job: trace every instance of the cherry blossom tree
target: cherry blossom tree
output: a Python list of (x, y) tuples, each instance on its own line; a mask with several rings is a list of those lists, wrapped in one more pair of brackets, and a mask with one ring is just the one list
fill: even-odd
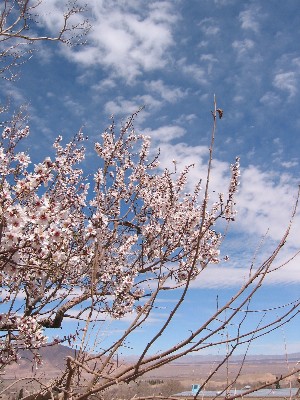
[[(118, 131), (114, 119), (94, 147), (99, 160), (93, 178), (86, 177), (80, 165), (85, 158), (84, 135), (80, 131), (69, 144), (63, 145), (61, 136), (54, 143), (55, 155), (33, 165), (28, 154), (18, 150), (19, 142), (29, 134), (29, 127), (20, 125), (20, 117), (4, 128), (0, 148), (1, 190), (0, 251), (2, 308), (7, 310), (1, 314), (0, 329), (2, 333), (0, 353), (2, 366), (17, 361), (21, 349), (30, 349), (35, 355), (35, 361), (39, 362), (38, 348), (58, 342), (47, 343), (47, 328), (60, 328), (70, 318), (78, 322), (78, 330), (60, 341), (74, 339), (81, 342), (80, 350), (66, 360), (66, 372), (47, 387), (48, 393), (62, 392), (65, 398), (86, 399), (93, 394), (99, 393), (121, 382), (129, 382), (152, 370), (187, 354), (225, 343), (231, 350), (207, 377), (207, 382), (240, 345), (249, 343), (286, 323), (299, 312), (299, 301), (284, 307), (280, 315), (275, 311), (273, 320), (244, 329), (252, 300), (268, 274), (284, 265), (273, 267), (273, 263), (289, 234), (290, 224), (283, 238), (269, 258), (256, 268), (250, 267), (247, 280), (228, 301), (219, 305), (209, 319), (170, 347), (153, 354), (151, 350), (161, 337), (168, 334), (168, 328), (183, 304), (192, 281), (196, 279), (212, 264), (220, 262), (220, 247), (227, 224), (233, 222), (235, 217), (235, 197), (239, 183), (239, 158), (231, 166), (231, 179), (215, 201), (210, 200), (210, 179), (217, 119), (221, 116), (215, 101), (212, 114), (213, 125), (206, 181), (204, 185), (200, 182), (189, 192), (186, 184), (191, 166), (178, 171), (175, 162), (173, 170), (160, 168), (159, 155), (152, 156), (149, 137), (137, 133), (134, 128), (135, 112)], [(176, 303), (151, 340), (146, 342), (136, 364), (118, 365), (118, 354), (138, 329), (154, 315), (160, 294), (177, 293)], [(104, 349), (95, 342), (94, 352), (85, 351), (87, 344), (91, 349), (90, 330), (101, 329), (102, 320), (126, 318), (129, 314), (132, 320), (115, 341)], [(231, 337), (222, 336), (224, 328), (231, 326)]]

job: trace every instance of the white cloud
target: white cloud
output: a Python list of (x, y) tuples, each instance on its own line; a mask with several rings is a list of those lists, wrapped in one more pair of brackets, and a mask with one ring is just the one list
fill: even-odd
[(100, 81), (100, 82), (93, 85), (92, 84), (92, 89), (98, 91), (108, 90), (116, 87), (117, 85), (115, 81), (112, 79), (108, 78)]
[[(123, 323), (127, 323), (131, 324), (136, 318), (137, 314), (135, 310), (126, 314), (119, 320), (117, 320), (111, 316), (108, 312), (104, 311), (98, 311), (94, 310), (91, 315), (89, 310), (81, 311), (83, 310), (79, 307), (71, 309), (68, 312), (69, 317), (64, 318), (64, 322), (74, 322), (79, 313), (82, 323), (86, 323), (90, 318), (95, 321), (99, 321), (109, 325), (109, 330), (101, 329), (101, 332), (103, 335), (115, 333), (116, 334), (119, 332), (123, 333), (124, 331), (113, 328), (112, 323), (118, 323), (119, 321)], [(169, 314), (161, 312), (152, 313), (146, 320), (144, 324), (154, 324), (166, 319)], [(93, 329), (93, 326), (90, 328)], [(163, 302), (166, 303), (166, 301)]]
[(147, 110), (155, 109), (161, 105), (161, 101), (154, 99), (152, 96), (144, 94), (146, 95), (137, 96), (132, 99), (126, 99), (122, 96), (118, 96), (115, 100), (109, 101), (105, 104), (104, 109), (107, 114), (118, 116), (123, 116), (127, 117), (145, 105), (145, 109), (139, 116), (139, 122), (142, 122), (149, 114)]
[[(160, 149), (160, 166), (162, 169), (167, 168), (173, 171), (174, 167), (173, 160), (176, 160), (176, 167), (178, 172), (182, 171), (185, 166), (191, 166), (188, 177), (187, 189), (192, 191), (197, 183), (201, 180), (205, 184), (207, 173), (207, 165), (209, 150), (207, 146), (191, 146), (185, 143), (178, 143), (174, 145), (173, 144), (160, 141), (157, 145)], [(211, 173), (211, 187), (215, 192), (213, 193), (217, 196), (219, 192), (224, 192), (228, 188), (229, 182), (229, 167), (228, 163), (215, 159)]]
[(255, 45), (254, 41), (250, 39), (246, 39), (242, 41), (239, 41), (237, 40), (232, 43), (232, 47), (237, 51), (239, 57), (241, 57), (249, 52), (249, 50), (253, 49)]
[(289, 99), (295, 96), (297, 92), (297, 77), (295, 72), (291, 71), (288, 72), (285, 72), (277, 73), (274, 78), (273, 83), (274, 86), (279, 89), (285, 91), (287, 91), (289, 95)]
[(63, 105), (72, 113), (76, 115), (83, 115), (84, 111), (84, 107), (78, 102), (77, 102), (74, 100), (69, 96), (65, 96), (63, 99)]
[(186, 96), (187, 92), (178, 87), (171, 87), (164, 84), (162, 80), (156, 80), (154, 81), (146, 82), (145, 85), (147, 89), (151, 91), (160, 95), (162, 99), (166, 100), (167, 102), (174, 103), (185, 96)]
[(225, 6), (233, 4), (236, 1), (234, 0), (214, 0), (214, 3), (218, 6)]
[[(240, 253), (233, 256), (232, 259), (225, 263), (218, 265), (210, 265), (204, 270), (200, 274), (191, 284), (192, 288), (220, 289), (229, 288), (240, 287), (248, 281), (251, 261), (248, 263), (241, 251)], [(264, 285), (282, 285), (299, 284), (300, 282), (299, 256), (292, 260), (287, 264), (277, 270), (276, 269), (284, 259), (284, 253), (275, 260), (270, 269), (270, 273), (267, 274), (264, 280)], [(259, 253), (261, 260), (266, 260), (272, 253), (275, 247), (270, 246)], [(255, 252), (255, 248), (251, 249), (248, 249), (249, 255), (253, 256)], [(239, 267), (233, 266), (231, 264), (239, 264)], [(289, 260), (287, 256), (285, 260)], [(257, 263), (256, 268), (259, 266)], [(240, 242), (240, 248), (242, 245)]]
[(296, 166), (298, 166), (299, 162), (295, 160), (294, 161), (290, 160), (292, 161), (282, 162), (281, 165), (285, 168), (292, 168)]
[(146, 135), (149, 135), (152, 139), (161, 141), (162, 142), (167, 142), (185, 135), (186, 131), (185, 129), (179, 126), (174, 126), (170, 125), (168, 126), (163, 126), (155, 130), (148, 129), (144, 129), (143, 133)]
[(126, 2), (107, 2), (99, 0), (89, 1), (88, 7), (91, 11), (90, 21), (92, 25), (92, 29), (87, 37), (87, 46), (77, 48), (64, 49), (65, 55), (74, 61), (86, 66), (95, 66), (99, 65), (105, 68), (110, 75), (121, 77), (127, 82), (131, 82), (144, 71), (148, 71), (160, 69), (166, 66), (168, 59), (168, 51), (174, 43), (172, 32), (172, 27), (177, 18), (173, 12), (171, 1), (147, 3), (142, 7), (134, 1)]
[(296, 57), (292, 59), (292, 64), (296, 65), (295, 66), (300, 68), (300, 57)]
[[(241, 184), (237, 198), (237, 205), (238, 211), (237, 222), (239, 230), (251, 235), (264, 235), (269, 228), (269, 237), (273, 240), (280, 240), (286, 228), (291, 216), (293, 206), (297, 192), (297, 182), (290, 175), (281, 173), (276, 174), (269, 171), (263, 171), (254, 166), (250, 166), (242, 170), (241, 177)], [(175, 145), (165, 143), (160, 145), (162, 167), (170, 167), (174, 158), (177, 162), (178, 170), (180, 170), (186, 165), (196, 165), (190, 172), (190, 181), (191, 185), (197, 183), (201, 177), (204, 183), (207, 171), (207, 165), (208, 149), (204, 146), (189, 146), (183, 143), (179, 143)], [(211, 180), (211, 189), (217, 193), (222, 192), (226, 193), (229, 183), (229, 176), (230, 172), (228, 164), (214, 158)], [(299, 246), (299, 240), (296, 232), (292, 232), (290, 245)], [(297, 227), (300, 222), (299, 218), (294, 222)]]
[[(287, 174), (277, 174), (267, 171), (261, 171), (258, 167), (250, 166), (242, 171), (241, 178), (241, 186), (237, 201), (238, 212), (237, 223), (240, 229), (250, 234), (257, 235), (265, 235), (269, 228), (268, 236), (277, 241), (281, 239), (284, 233), (290, 219), (297, 192), (297, 182), (292, 177)], [(290, 237), (290, 246), (299, 247), (299, 241), (297, 233), (294, 229)], [(299, 226), (299, 217), (295, 221), (295, 228)]]
[(206, 73), (205, 69), (196, 64), (188, 64), (185, 58), (183, 58), (178, 61), (178, 66), (184, 74), (190, 77), (195, 80), (199, 83), (203, 84), (207, 84), (208, 80), (207, 71)]
[(210, 44), (208, 40), (201, 40), (197, 45), (197, 47), (201, 49), (206, 47), (210, 45), (208, 44)]
[(244, 11), (240, 12), (239, 16), (239, 20), (241, 24), (242, 29), (249, 30), (251, 30), (257, 33), (259, 30), (258, 17), (260, 14), (260, 8), (258, 7), (250, 7), (250, 8)]
[(129, 100), (127, 100), (121, 97), (118, 97), (117, 99), (113, 101), (109, 101), (105, 104), (104, 109), (107, 114), (114, 115), (129, 115), (133, 113), (139, 109), (142, 105), (143, 104), (138, 104), (137, 102)]
[(237, 103), (242, 103), (246, 100), (245, 99), (242, 95), (236, 95), (233, 97), (233, 101)]
[[(38, 13), (39, 17), (39, 23), (43, 23), (46, 28), (53, 34), (58, 34), (61, 28), (64, 24), (64, 14), (66, 11), (66, 3), (59, 0), (53, 0), (46, 2), (41, 2), (34, 8), (34, 12)], [(73, 24), (80, 23), (84, 21), (84, 16), (78, 13), (73, 15), (71, 22)]]
[(220, 32), (220, 28), (216, 25), (216, 23), (213, 18), (206, 18), (201, 21), (200, 21), (199, 25), (203, 33), (208, 36), (213, 36), (219, 33)]
[(207, 63), (207, 69), (209, 76), (212, 72), (214, 63), (218, 63), (220, 61), (212, 54), (202, 54), (199, 60)]
[(279, 104), (280, 102), (280, 97), (273, 92), (272, 91), (268, 91), (260, 98), (260, 102), (265, 106), (273, 107)]
[(202, 54), (200, 58), (201, 61), (216, 62), (218, 62), (218, 59), (212, 54)]
[(174, 121), (179, 124), (183, 124), (190, 123), (196, 119), (198, 119), (197, 118), (196, 114), (182, 114)]
[(24, 105), (26, 103), (25, 98), (25, 97), (22, 90), (15, 85), (10, 81), (8, 81), (2, 80), (1, 85), (1, 91), (6, 98), (11, 102), (12, 101), (18, 106)]
[(191, 288), (211, 288), (209, 289), (217, 288), (221, 288), (241, 286), (247, 277), (247, 271), (244, 269), (233, 268), (225, 265), (223, 267), (211, 265), (200, 274), (196, 280), (191, 283)]

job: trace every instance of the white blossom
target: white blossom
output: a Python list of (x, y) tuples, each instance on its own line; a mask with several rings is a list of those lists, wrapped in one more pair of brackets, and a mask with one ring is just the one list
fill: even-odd
[[(9, 127), (3, 130), (3, 140), (0, 150), (0, 165), (3, 178), (0, 188), (1, 195), (0, 278), (8, 295), (4, 301), (11, 310), (11, 317), (15, 311), (13, 303), (14, 293), (22, 288), (22, 292), (26, 299), (22, 315), (9, 320), (15, 337), (11, 343), (5, 344), (10, 336), (0, 342), (0, 356), (5, 359), (9, 347), (14, 359), (17, 355), (18, 341), (26, 348), (37, 348), (44, 345), (46, 339), (42, 327), (61, 322), (55, 322), (56, 312), (66, 306), (66, 314), (73, 310), (72, 302), (68, 302), (70, 291), (79, 291), (84, 294), (78, 305), (85, 302), (90, 294), (92, 285), (95, 296), (93, 300), (94, 307), (114, 318), (119, 318), (138, 309), (141, 297), (149, 294), (149, 289), (154, 282), (158, 285), (168, 279), (176, 286), (196, 278), (201, 271), (211, 263), (219, 263), (222, 234), (215, 231), (215, 223), (218, 218), (234, 219), (234, 198), (239, 182), (239, 159), (231, 167), (232, 175), (228, 193), (221, 196), (219, 201), (204, 209), (203, 201), (199, 201), (200, 185), (196, 186), (194, 192), (188, 194), (186, 189), (189, 167), (175, 173), (160, 169), (157, 157), (150, 161), (150, 138), (136, 133), (130, 124), (122, 128), (119, 136), (115, 132), (115, 127), (113, 123), (94, 148), (101, 161), (93, 176), (94, 184), (92, 190), (78, 165), (85, 158), (85, 149), (78, 144), (84, 139), (80, 133), (63, 147), (61, 136), (54, 142), (55, 156), (46, 158), (29, 169), (30, 159), (25, 153), (16, 151), (17, 144), (28, 132), (28, 128), (18, 131)], [(58, 310), (49, 311), (49, 304), (59, 304)], [(149, 280), (151, 285), (142, 285)]]

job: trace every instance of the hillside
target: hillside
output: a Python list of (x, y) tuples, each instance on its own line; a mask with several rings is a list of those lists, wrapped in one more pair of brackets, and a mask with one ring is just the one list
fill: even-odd
[(32, 362), (32, 354), (28, 351), (23, 351), (21, 354), (21, 358), (17, 364), (13, 364), (5, 368), (5, 373), (1, 376), (5, 379), (10, 379), (21, 378), (34, 375), (38, 375), (39, 376), (44, 375), (49, 379), (55, 377), (64, 366), (65, 360), (67, 356), (74, 356), (74, 350), (66, 346), (60, 345), (46, 347), (41, 349), (40, 352), (42, 359), (42, 364), (38, 365)]

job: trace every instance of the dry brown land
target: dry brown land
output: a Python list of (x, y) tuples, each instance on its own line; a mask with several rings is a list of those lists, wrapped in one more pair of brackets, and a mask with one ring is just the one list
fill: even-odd
[[(286, 374), (294, 368), (297, 363), (298, 359), (295, 355), (287, 364), (284, 357), (276, 359), (259, 357), (256, 359), (246, 361), (240, 371), (241, 364), (239, 360), (222, 366), (214, 376), (210, 380), (204, 389), (211, 390), (221, 390), (227, 385), (227, 381), (233, 381), (238, 373), (239, 375), (234, 385), (238, 389), (248, 385), (254, 388), (263, 383), (272, 381), (278, 376)], [(193, 383), (197, 383), (201, 384), (217, 365), (212, 356), (210, 360), (197, 358), (189, 358), (186, 362), (182, 361), (170, 364), (148, 373), (144, 376), (140, 378), (140, 387), (151, 389), (151, 394), (155, 392), (159, 392), (164, 385), (169, 387), (172, 394), (178, 392), (175, 388), (181, 389), (178, 391), (186, 391), (190, 390)], [(64, 358), (73, 353), (67, 348), (60, 348), (56, 351), (53, 347), (48, 353), (44, 355), (44, 364), (37, 369), (32, 369), (30, 363), (25, 359), (20, 362), (18, 366), (14, 365), (7, 368), (5, 375), (1, 377), (2, 383), (0, 387), (7, 386), (14, 382), (18, 382), (13, 386), (12, 391), (16, 393), (23, 387), (27, 386), (31, 393), (37, 384), (34, 380), (19, 380), (22, 378), (32, 376), (40, 377), (45, 382), (56, 377), (63, 368)], [(288, 387), (290, 382), (294, 388), (299, 385), (295, 379), (299, 377), (294, 377), (281, 383), (281, 387)], [(152, 383), (156, 380), (164, 381), (163, 383), (156, 385)], [(133, 386), (131, 390), (136, 390)]]
[[(240, 389), (246, 385), (255, 386), (265, 382), (269, 382), (275, 379), (279, 376), (286, 374), (294, 368), (296, 364), (296, 360), (287, 364), (284, 360), (280, 361), (264, 362), (248, 362), (243, 365), (242, 369), (239, 373), (240, 368), (240, 364), (236, 363), (227, 365), (223, 366), (219, 370), (211, 379), (207, 387), (208, 388), (217, 390), (223, 387), (229, 379), (230, 382), (240, 373), (235, 386)], [(147, 373), (143, 379), (160, 379), (164, 380), (168, 379), (177, 380), (189, 389), (193, 383), (202, 383), (216, 365), (212, 362), (206, 362), (208, 363), (186, 364), (171, 364)], [(294, 377), (281, 383), (282, 387), (287, 386), (292, 382), (294, 386), (298, 386), (296, 381), (296, 377)]]

